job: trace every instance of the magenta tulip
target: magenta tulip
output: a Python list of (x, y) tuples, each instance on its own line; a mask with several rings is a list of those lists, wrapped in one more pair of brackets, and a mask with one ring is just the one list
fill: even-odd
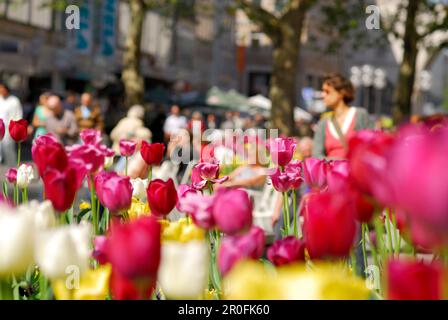
[(305, 243), (293, 236), (289, 236), (283, 239), (278, 240), (267, 250), (267, 254), (268, 258), (274, 265), (278, 266), (287, 264), (292, 263), (298, 261), (304, 261), (305, 255)]
[(120, 152), (121, 156), (127, 157), (132, 156), (135, 152), (137, 144), (135, 141), (126, 140), (122, 139), (119, 143)]
[(213, 213), (214, 220), (218, 229), (227, 234), (232, 235), (248, 230), (252, 224), (252, 210), (253, 208), (252, 203), (246, 191), (239, 189), (219, 189), (214, 198)]
[(0, 141), (3, 140), (5, 133), (5, 125), (3, 119), (0, 119)]
[(129, 177), (124, 177), (120, 176), (115, 172), (108, 172), (104, 171), (95, 175), (95, 188), (98, 198), (103, 206), (107, 208), (113, 213), (118, 213), (127, 210), (131, 206), (132, 198), (132, 185)]
[(228, 236), (223, 239), (219, 250), (217, 260), (219, 269), (222, 275), (225, 275), (240, 259), (260, 259), (263, 253), (265, 244), (265, 239), (264, 230), (258, 227), (252, 227), (247, 234), (236, 236)]
[(85, 129), (80, 132), (80, 137), (84, 144), (89, 144), (94, 145), (96, 146), (100, 144), (102, 140), (101, 133), (100, 131), (93, 129)]
[(197, 193), (196, 189), (189, 185), (185, 184), (180, 184), (177, 189), (178, 201), (178, 202), (176, 205), (177, 210), (181, 211), (181, 205), (180, 207), (181, 199), (185, 198), (188, 194), (195, 194)]
[(69, 152), (69, 158), (77, 159), (83, 162), (85, 167), (90, 175), (96, 172), (103, 166), (105, 157), (104, 151), (95, 146), (91, 144), (85, 144), (83, 145), (77, 145), (67, 148)]
[(191, 175), (192, 183), (193, 187), (198, 190), (202, 190), (206, 187), (208, 183), (214, 184), (215, 183), (222, 183), (228, 180), (228, 176), (225, 176), (219, 179), (219, 165), (216, 163), (201, 162), (194, 167), (192, 171), (192, 177)]
[(14, 184), (16, 183), (17, 177), (17, 168), (10, 168), (6, 171), (5, 176), (6, 178), (9, 183)]
[(285, 166), (291, 161), (295, 151), (297, 144), (293, 138), (276, 138), (270, 140), (267, 145), (269, 151), (273, 162), (274, 163), (279, 166)]
[(214, 196), (209, 196), (196, 193), (187, 192), (185, 195), (179, 198), (179, 211), (186, 213), (191, 216), (194, 223), (201, 228), (207, 230), (211, 229), (215, 227), (215, 223), (213, 215)]
[(31, 152), (33, 160), (37, 167), (40, 176), (43, 176), (47, 168), (51, 168), (56, 169), (59, 171), (64, 171), (68, 164), (68, 158), (63, 146), (57, 141), (55, 137), (49, 134), (39, 136), (39, 137), (34, 140)]
[(326, 160), (314, 158), (307, 158), (302, 162), (303, 168), (303, 172), (305, 183), (312, 189), (325, 190), (327, 186), (327, 182), (326, 180), (327, 174), (330, 169), (330, 165)]

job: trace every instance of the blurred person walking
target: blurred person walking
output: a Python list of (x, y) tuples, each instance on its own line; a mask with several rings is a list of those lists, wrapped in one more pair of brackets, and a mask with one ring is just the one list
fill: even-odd
[(110, 137), (113, 143), (112, 149), (118, 154), (120, 153), (119, 143), (121, 139), (130, 140), (137, 136), (137, 132), (143, 128), (147, 130), (147, 135), (145, 135), (145, 140), (150, 141), (152, 136), (151, 130), (145, 128), (143, 120), (145, 112), (143, 106), (139, 105), (133, 105), (129, 110), (126, 117), (120, 120), (111, 132)]
[(52, 115), (52, 113), (47, 106), (47, 101), (51, 94), (48, 92), (44, 92), (44, 93), (40, 95), (38, 105), (37, 105), (33, 116), (32, 125), (35, 131), (34, 132), (34, 138), (36, 138), (47, 133), (46, 126), (46, 121), (48, 117)]
[(225, 113), (225, 120), (221, 125), (221, 129), (225, 129), (223, 130), (230, 129), (234, 129), (235, 127), (233, 120), (233, 116), (232, 112), (229, 111)]
[(47, 132), (53, 134), (59, 141), (65, 145), (71, 145), (77, 142), (79, 131), (74, 113), (72, 111), (64, 109), (60, 98), (55, 95), (51, 95), (47, 101), (47, 105), (51, 113), (46, 122), (46, 128)]
[(0, 119), (4, 120), (6, 134), (3, 139), (0, 143), (0, 156), (1, 162), (7, 166), (15, 166), (17, 161), (16, 148), (16, 144), (9, 134), (8, 131), (9, 124), (11, 120), (20, 120), (23, 116), (23, 111), (22, 106), (19, 99), (15, 96), (11, 94), (9, 87), (4, 83), (0, 81)]
[(63, 103), (64, 109), (67, 110), (74, 112), (75, 109), (77, 105), (78, 99), (77, 95), (76, 93), (72, 91), (68, 91)]
[(104, 122), (100, 106), (94, 102), (91, 93), (83, 93), (81, 96), (81, 105), (75, 108), (74, 113), (80, 132), (84, 129), (95, 129), (104, 132)]
[(187, 120), (185, 116), (181, 115), (180, 114), (180, 110), (179, 106), (175, 105), (174, 104), (171, 108), (170, 114), (167, 118), (164, 124), (164, 128), (165, 140), (168, 143), (172, 135), (176, 134), (182, 129), (186, 129), (188, 125), (187, 124)]

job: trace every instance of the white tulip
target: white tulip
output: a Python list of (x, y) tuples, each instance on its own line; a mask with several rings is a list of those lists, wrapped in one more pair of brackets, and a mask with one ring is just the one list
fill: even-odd
[(144, 200), (146, 197), (146, 192), (148, 185), (148, 179), (145, 179), (137, 178), (135, 179), (131, 179), (131, 182), (133, 190), (133, 197), (135, 197), (141, 200)]
[(17, 184), (21, 189), (26, 188), (34, 178), (34, 174), (32, 165), (23, 164), (18, 168), (17, 173)]
[(208, 284), (209, 260), (209, 249), (205, 241), (194, 240), (184, 243), (173, 241), (167, 241), (162, 244), (161, 253), (161, 261), (158, 274), (158, 280), (161, 288), (165, 296), (170, 299), (197, 299), (201, 297)]
[(0, 276), (10, 275), (12, 273), (19, 274), (26, 271), (27, 268), (34, 262), (33, 257), (34, 226), (33, 222), (33, 218), (31, 215), (21, 212), (2, 204), (0, 207)]
[(36, 235), (35, 250), (35, 258), (38, 265), (44, 274), (51, 279), (59, 279), (67, 277), (75, 269), (81, 276), (88, 268), (91, 252), (89, 247), (92, 229), (90, 224), (83, 224), (79, 225), (69, 225), (41, 231)]
[(22, 212), (25, 212), (32, 216), (34, 220), (34, 225), (36, 230), (47, 229), (56, 226), (56, 218), (53, 206), (49, 200), (45, 200), (44, 202), (40, 203), (36, 200), (31, 200), (28, 204), (19, 206), (19, 210)]

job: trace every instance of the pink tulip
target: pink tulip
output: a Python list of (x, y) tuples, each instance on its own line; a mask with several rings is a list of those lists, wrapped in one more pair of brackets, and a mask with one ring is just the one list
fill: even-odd
[(196, 191), (196, 189), (189, 185), (185, 184), (180, 184), (177, 189), (178, 201), (178, 202), (176, 205), (177, 210), (180, 211), (181, 211), (180, 200), (190, 193), (194, 194), (198, 193)]
[(94, 145), (96, 146), (100, 144), (102, 140), (101, 133), (101, 132), (95, 129), (85, 129), (80, 132), (80, 137), (84, 144), (89, 144)]
[(94, 249), (92, 255), (100, 264), (104, 264), (108, 263), (107, 250), (107, 237), (103, 235), (101, 236), (95, 236), (94, 241), (93, 239)]
[(268, 258), (274, 265), (278, 266), (291, 263), (298, 261), (304, 261), (305, 255), (305, 243), (301, 240), (298, 239), (293, 236), (289, 236), (283, 239), (278, 240), (267, 250), (267, 254)]
[(214, 199), (213, 212), (214, 220), (218, 229), (227, 234), (232, 235), (242, 232), (250, 228), (252, 224), (252, 210), (253, 208), (252, 203), (246, 191), (239, 189), (219, 189)]
[(3, 119), (0, 119), (0, 141), (3, 140), (5, 133), (5, 125)]
[(327, 173), (330, 169), (329, 163), (324, 160), (315, 158), (307, 158), (302, 162), (304, 179), (306, 184), (313, 189), (325, 190), (327, 183), (326, 179)]
[(291, 160), (294, 154), (297, 144), (293, 138), (274, 138), (276, 139), (271, 139), (268, 143), (267, 147), (271, 155), (271, 158), (274, 163), (279, 166), (286, 166)]
[(227, 175), (219, 179), (219, 165), (216, 163), (201, 162), (194, 167), (192, 171), (192, 177), (191, 175), (192, 183), (193, 187), (198, 190), (203, 190), (207, 185), (207, 183), (222, 183), (229, 179)]
[(17, 177), (17, 168), (10, 168), (6, 171), (5, 176), (9, 183), (14, 184), (16, 183)]
[(277, 168), (273, 173), (269, 175), (269, 176), (274, 187), (278, 192), (286, 192), (290, 190), (297, 189), (299, 188), (303, 180), (299, 172), (282, 172)]
[(90, 174), (97, 172), (99, 168), (103, 167), (105, 156), (104, 151), (100, 150), (98, 147), (91, 144), (87, 144), (83, 145), (77, 145), (67, 148), (69, 153), (69, 157), (72, 158), (77, 159), (83, 162), (85, 167)]
[(247, 234), (236, 236), (228, 236), (223, 239), (219, 250), (217, 260), (219, 269), (222, 275), (225, 275), (235, 264), (237, 262), (242, 259), (260, 259), (263, 253), (265, 244), (265, 237), (263, 229), (256, 227), (252, 227)]
[(448, 172), (445, 167), (448, 162), (448, 130), (441, 130), (430, 132), (412, 127), (402, 129), (399, 134), (399, 138), (391, 151), (387, 174), (389, 178), (389, 182), (393, 187), (395, 198), (395, 205), (406, 213), (410, 222), (413, 240), (424, 246), (433, 248), (448, 245), (448, 200)]
[(184, 196), (179, 198), (179, 211), (186, 213), (191, 216), (194, 223), (201, 228), (208, 230), (214, 228), (215, 224), (213, 214), (214, 196), (208, 196), (196, 193), (187, 192)]
[(131, 156), (135, 153), (137, 143), (134, 141), (126, 140), (122, 139), (119, 143), (121, 157), (122, 156), (128, 157)]
[(334, 160), (329, 162), (331, 171), (336, 172), (346, 177), (349, 175), (349, 164), (347, 160)]
[(130, 182), (130, 177), (124, 177), (120, 176), (115, 172), (108, 172), (104, 171), (95, 175), (95, 189), (99, 199), (102, 205), (107, 208), (113, 213), (119, 213), (120, 211), (127, 210), (131, 206), (132, 198), (132, 186)]

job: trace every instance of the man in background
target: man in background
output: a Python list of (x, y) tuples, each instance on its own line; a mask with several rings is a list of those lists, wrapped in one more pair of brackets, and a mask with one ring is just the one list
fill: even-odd
[(186, 129), (187, 127), (187, 120), (185, 116), (180, 115), (180, 110), (179, 106), (175, 105), (171, 106), (171, 111), (170, 116), (168, 116), (164, 124), (164, 128), (165, 140), (167, 142), (169, 142), (172, 135), (176, 135), (181, 129)]
[(72, 111), (64, 109), (61, 101), (59, 97), (55, 95), (53, 95), (48, 98), (47, 103), (48, 108), (51, 110), (52, 114), (47, 120), (47, 132), (53, 134), (59, 141), (65, 145), (71, 145), (77, 142), (79, 132), (76, 120), (74, 115)]
[(81, 96), (81, 105), (75, 108), (74, 112), (78, 127), (81, 132), (84, 129), (96, 129), (103, 133), (104, 127), (104, 123), (102, 113), (98, 104), (94, 104), (92, 96), (90, 93), (83, 93)]

